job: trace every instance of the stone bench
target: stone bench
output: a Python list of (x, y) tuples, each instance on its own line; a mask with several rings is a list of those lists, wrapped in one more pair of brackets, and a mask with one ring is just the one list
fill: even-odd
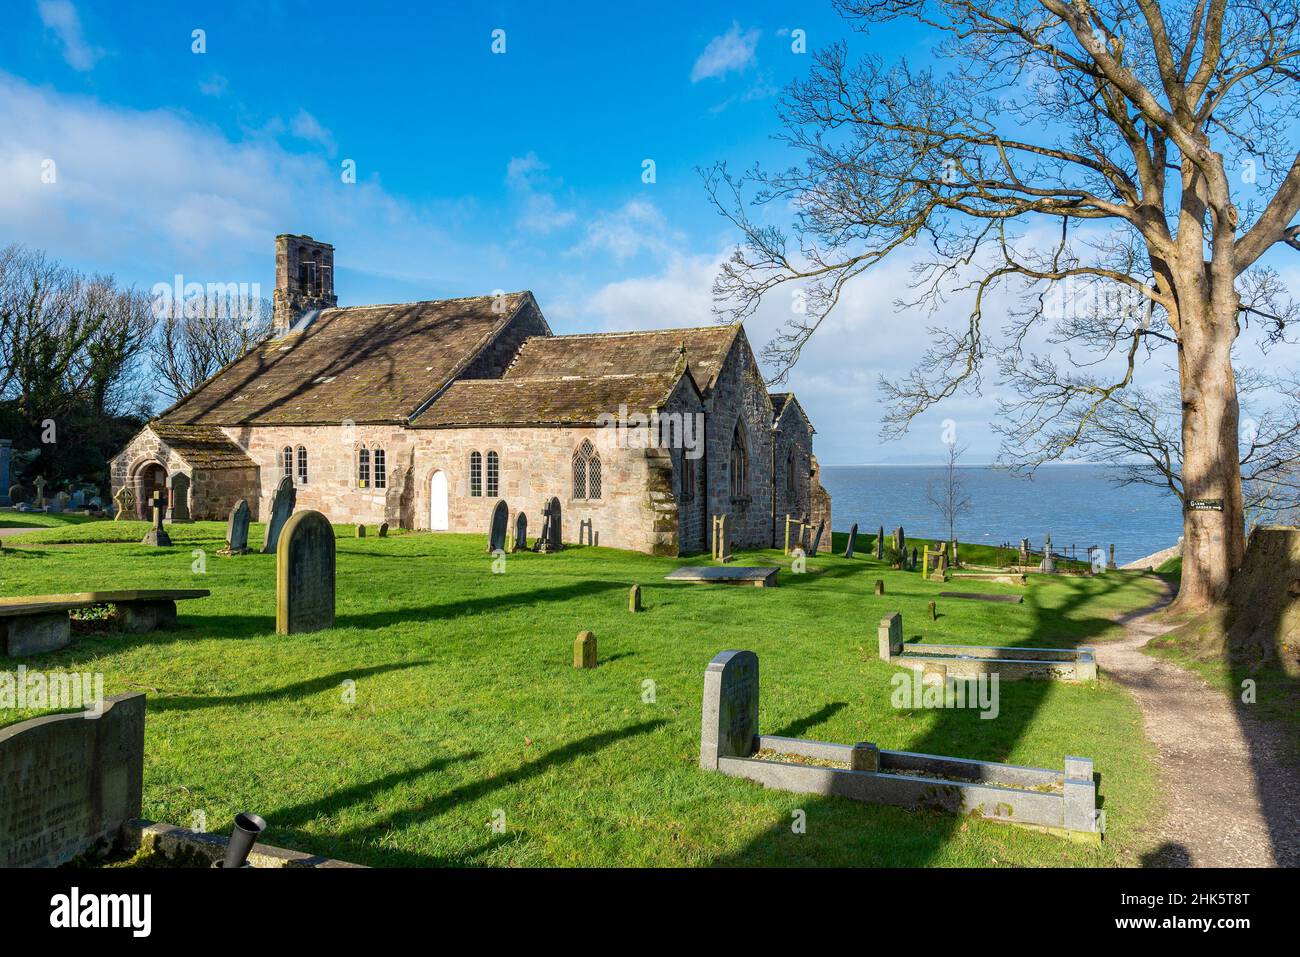
[(680, 568), (665, 576), (665, 580), (676, 582), (702, 583), (751, 584), (757, 587), (777, 587), (778, 566), (689, 566)]
[(176, 623), (176, 601), (210, 596), (208, 589), (138, 589), (0, 598), (0, 653), (10, 658), (59, 650), (71, 645), (70, 611), (102, 604), (114, 605), (125, 630), (135, 633), (170, 627)]

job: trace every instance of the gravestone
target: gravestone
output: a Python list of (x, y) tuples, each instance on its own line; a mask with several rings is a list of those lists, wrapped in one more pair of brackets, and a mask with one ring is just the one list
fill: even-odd
[(822, 520), (817, 527), (811, 546), (809, 553), (810, 557), (815, 557), (818, 553), (820, 545), (824, 532), (825, 523)]
[(1044, 557), (1040, 564), (1040, 572), (1051, 574), (1056, 572), (1054, 560), (1052, 554), (1052, 547), (1050, 533), (1046, 534), (1044, 549)]
[(27, 498), (26, 490), (19, 483), (15, 483), (9, 486), (8, 491), (10, 503), (15, 506), (26, 502)]
[(1019, 564), (1023, 567), (1029, 565), (1030, 555), (1030, 544), (1028, 538), (1023, 538), (1020, 543)]
[(726, 513), (719, 516), (714, 516), (712, 522), (712, 546), (711, 551), (713, 560), (725, 563), (732, 561), (730, 545), (729, 517)]
[(896, 530), (896, 548), (901, 556), (906, 550), (906, 542), (904, 528), (900, 525)]
[(573, 648), (573, 667), (581, 669), (591, 669), (597, 667), (597, 643), (594, 634), (589, 631), (581, 631), (575, 640)]
[(552, 497), (547, 503), (543, 510), (543, 523), (541, 533), (535, 545), (535, 550), (544, 553), (559, 551), (561, 547), (561, 536), (562, 518), (561, 505), (558, 498)]
[(909, 568), (914, 571), (916, 568), (918, 560), (918, 550), (914, 545), (910, 554), (910, 563)]
[(46, 480), (42, 477), (37, 477), (33, 484), (36, 491), (35, 507), (42, 510), (47, 504), (44, 495), (44, 490), (47, 484)]
[(758, 728), (759, 692), (759, 665), (757, 656), (751, 651), (723, 651), (712, 659), (705, 672), (703, 694), (700, 765), (704, 769), (717, 769), (719, 757), (747, 757), (754, 752)]
[(928, 602), (928, 612), (931, 620), (933, 621), (937, 620), (937, 606), (934, 600)]
[(629, 611), (634, 613), (642, 611), (641, 592), (640, 585), (633, 584), (629, 591)]
[(182, 472), (174, 472), (165, 480), (170, 493), (170, 501), (169, 516), (172, 523), (189, 523), (193, 521), (190, 511), (189, 504), (190, 478)]
[(123, 520), (135, 512), (135, 495), (133, 489), (128, 485), (123, 485), (113, 497), (116, 508), (114, 519), (118, 521)]
[(53, 496), (48, 510), (53, 514), (62, 514), (66, 509), (70, 498), (65, 491), (60, 491)]
[(1107, 570), (1116, 570), (1118, 566), (1116, 565), (1114, 552), (1115, 548), (1114, 544), (1112, 542), (1109, 546), (1109, 555), (1107, 565)]
[(504, 551), (507, 542), (508, 520), (508, 506), (504, 500), (499, 500), (495, 505), (491, 514), (487, 547), (488, 552)]
[(851, 526), (844, 556), (847, 560), (854, 557), (854, 551), (858, 529), (857, 522)]
[(286, 476), (279, 482), (272, 501), (270, 519), (267, 525), (264, 543), (261, 551), (264, 555), (276, 553), (278, 542), (285, 526), (293, 512), (296, 502), (296, 488), (291, 477)]
[(366, 538), (366, 526), (363, 524), (357, 524), (355, 527), (355, 538)]
[(226, 555), (244, 555), (250, 551), (247, 544), (250, 519), (250, 510), (246, 500), (242, 499), (231, 510), (228, 517), (225, 548), (220, 553)]
[(11, 439), (0, 439), (0, 506), (18, 504), (7, 491), (10, 487)]
[(874, 586), (874, 594), (877, 596), (883, 596), (885, 593), (885, 584), (883, 580), (877, 579)]
[(592, 518), (588, 518), (580, 521), (579, 530), (579, 544), (591, 546), (594, 545), (594, 527)]
[(882, 619), (878, 626), (878, 654), (881, 659), (888, 661), (894, 656), (901, 655), (903, 647), (902, 616), (900, 612), (894, 612)]
[(333, 627), (335, 622), (335, 542), (332, 526), (323, 514), (307, 509), (292, 516), (285, 524), (277, 557), (277, 598), (276, 631), (282, 635), (310, 632)]
[(515, 552), (527, 550), (527, 518), (525, 513), (521, 511), (517, 514), (514, 525), (514, 535), (512, 549)]
[(386, 521), (379, 525), (377, 534), (379, 538), (384, 538), (388, 537), (389, 525)]
[[(884, 546), (884, 529), (882, 524), (879, 528), (876, 543), (876, 560), (883, 560), (885, 555)], [(902, 561), (902, 557), (900, 554), (900, 561)]]
[(141, 544), (156, 546), (170, 546), (172, 543), (169, 536), (163, 527), (166, 498), (165, 493), (161, 490), (156, 490), (152, 493), (150, 502), (152, 511), (153, 525), (142, 540)]
[(93, 711), (53, 715), (28, 720), (0, 729), (0, 868), (52, 867), (64, 864), (97, 845), (112, 843), (124, 822), (141, 817), (144, 745), (145, 695), (137, 692), (105, 698), (100, 716), (88, 721)]

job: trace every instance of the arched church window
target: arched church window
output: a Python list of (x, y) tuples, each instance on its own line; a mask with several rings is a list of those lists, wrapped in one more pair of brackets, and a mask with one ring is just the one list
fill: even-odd
[(475, 451), (470, 454), (469, 473), (469, 493), (471, 497), (482, 497), (482, 456), (480, 452)]
[(308, 458), (307, 451), (304, 446), (299, 445), (296, 450), (297, 472), (297, 480), (299, 484), (308, 484)]
[(600, 457), (589, 440), (584, 440), (572, 458), (572, 486), (574, 499), (597, 500), (602, 499), (602, 481)]
[(363, 444), (358, 448), (357, 459), (357, 486), (360, 488), (368, 488), (370, 484), (370, 454), (368, 448)]
[(738, 421), (733, 436), (730, 457), (730, 492), (732, 500), (746, 497), (748, 491), (747, 482), (747, 454), (741, 425)]
[(488, 497), (495, 498), (499, 493), (499, 455), (494, 451), (488, 451), (486, 461), (486, 493)]
[(289, 446), (285, 446), (282, 450), (281, 456), (282, 476), (286, 478), (291, 478), (293, 474), (293, 449)]
[(372, 452), (374, 488), (379, 489), (386, 488), (386, 454), (384, 449), (380, 448), (376, 448)]

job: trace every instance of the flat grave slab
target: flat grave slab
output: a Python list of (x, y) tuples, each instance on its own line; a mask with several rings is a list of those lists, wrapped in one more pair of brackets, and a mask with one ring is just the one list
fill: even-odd
[(974, 600), (992, 602), (1023, 603), (1023, 596), (1017, 595), (992, 594), (963, 592), (949, 592), (939, 592), (939, 597), (967, 600)]
[(1091, 759), (1065, 756), (1060, 770), (1010, 765), (947, 756), (883, 750), (866, 741), (855, 745), (763, 735), (758, 728), (759, 660), (749, 651), (725, 651), (716, 656), (706, 669), (703, 692), (700, 767), (784, 791), (843, 797), (867, 803), (939, 810), (1024, 826), (1077, 840), (1100, 842), (1104, 829), (1104, 815), (1097, 806), (1097, 784)]
[(1094, 648), (1089, 647), (1067, 648), (1043, 648), (1014, 646), (988, 646), (903, 643), (902, 613), (893, 613), (881, 621), (878, 630), (879, 655), (882, 660), (917, 671), (927, 676), (966, 678), (996, 674), (1003, 680), (1035, 679), (1077, 681), (1096, 680), (1097, 672)]
[(779, 566), (688, 566), (677, 569), (665, 576), (665, 580), (676, 582), (699, 583), (747, 584), (759, 587), (776, 587)]

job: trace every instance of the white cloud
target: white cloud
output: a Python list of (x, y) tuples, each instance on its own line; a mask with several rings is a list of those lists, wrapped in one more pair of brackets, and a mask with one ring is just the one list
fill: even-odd
[(205, 79), (199, 82), (199, 89), (202, 94), (215, 97), (220, 96), (225, 92), (228, 86), (228, 79), (223, 75), (214, 73)]
[(65, 61), (74, 69), (80, 71), (89, 71), (103, 55), (103, 51), (88, 43), (85, 37), (78, 13), (71, 0), (41, 0), (37, 5), (43, 25), (55, 35), (62, 47)]
[(690, 82), (696, 83), (708, 78), (720, 78), (731, 72), (741, 72), (756, 63), (756, 47), (761, 31), (756, 27), (742, 32), (738, 23), (733, 23), (728, 31), (711, 39), (693, 65)]
[(505, 183), (518, 196), (521, 206), (518, 221), (519, 228), (527, 232), (545, 235), (572, 225), (577, 217), (574, 211), (563, 206), (553, 193), (563, 182), (545, 175), (549, 167), (531, 151), (523, 156), (511, 158), (508, 162)]
[(686, 240), (682, 233), (672, 230), (665, 216), (652, 202), (634, 198), (615, 210), (597, 215), (587, 225), (584, 239), (568, 252), (574, 255), (604, 253), (621, 263), (643, 252), (664, 256), (682, 247)]
[(301, 107), (290, 123), (290, 130), (292, 134), (300, 139), (319, 144), (323, 147), (332, 155), (335, 151), (335, 144), (332, 134), (311, 114)]

